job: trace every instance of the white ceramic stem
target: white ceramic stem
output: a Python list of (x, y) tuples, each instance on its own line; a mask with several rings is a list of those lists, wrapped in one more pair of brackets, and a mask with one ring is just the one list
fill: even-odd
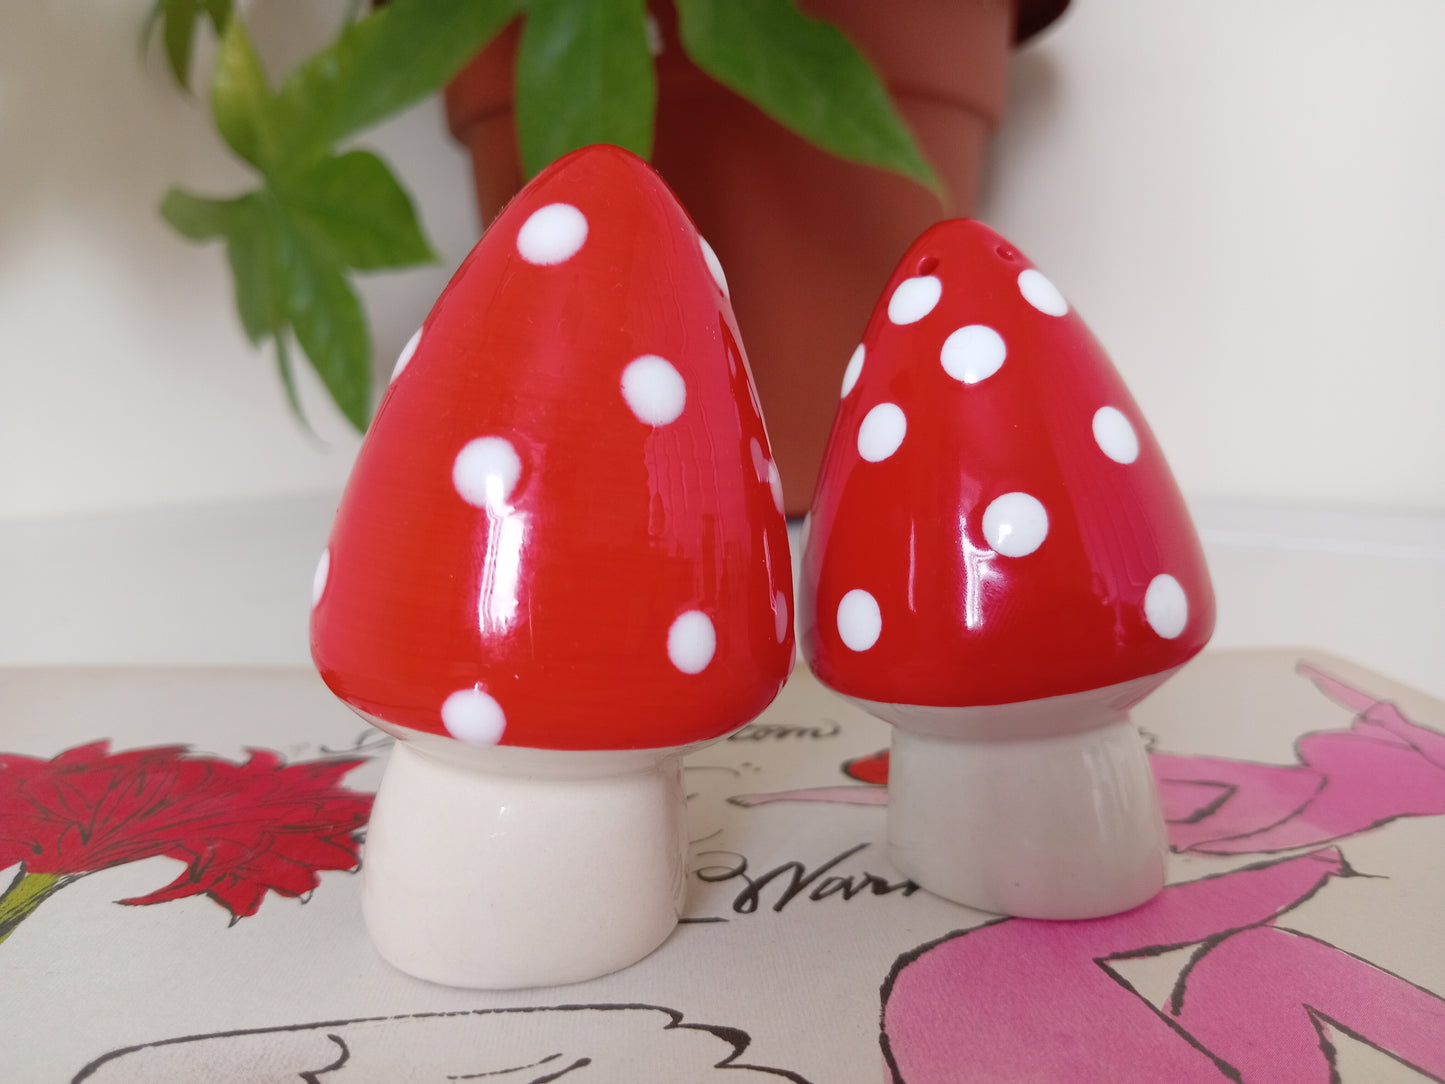
[(437, 743), (422, 750), (398, 741), (379, 788), (365, 845), (363, 911), (370, 935), (383, 958), (412, 975), (448, 985), (496, 989), (562, 984), (600, 976), (636, 962), (665, 941), (681, 914), (686, 856), (685, 807), (678, 750), (569, 754), (517, 749), (464, 750), (465, 756), (449, 757)]
[(888, 831), (891, 857), (898, 869), (931, 892), (986, 911), (1032, 918), (1079, 919), (1121, 912), (1149, 900), (1164, 884), (1166, 843), (1157, 792), (1141, 736), (1125, 716), (1100, 727), (1051, 736), (1010, 739), (994, 737), (960, 739), (895, 727), (890, 761)]

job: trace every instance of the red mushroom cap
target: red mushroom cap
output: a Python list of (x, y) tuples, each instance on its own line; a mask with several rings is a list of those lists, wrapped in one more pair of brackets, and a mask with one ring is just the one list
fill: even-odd
[(327, 685), (350, 706), (385, 724), (486, 744), (562, 749), (661, 748), (714, 738), (748, 722), (773, 699), (792, 666), (791, 579), (785, 521), (774, 500), (768, 440), (717, 258), (655, 171), (622, 149), (602, 145), (575, 152), (543, 172), (504, 209), (456, 274), (402, 357), (356, 461), (317, 578), (312, 621), (312, 655)]
[(1058, 290), (1004, 239), (977, 221), (955, 220), (935, 225), (914, 244), (890, 280), (847, 371), (810, 518), (802, 571), (803, 651), (820, 679), (841, 692), (876, 702), (957, 707), (1012, 703), (1091, 690), (1171, 671), (1202, 649), (1213, 629), (1214, 599), (1200, 543), (1159, 446), (1106, 354)]

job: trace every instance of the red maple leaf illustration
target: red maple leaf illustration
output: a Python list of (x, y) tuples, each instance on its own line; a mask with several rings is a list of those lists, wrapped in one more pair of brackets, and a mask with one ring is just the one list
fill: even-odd
[(119, 901), (140, 906), (204, 893), (230, 911), (233, 922), (256, 912), (268, 890), (287, 897), (300, 897), (317, 887), (319, 870), (353, 870), (359, 866), (358, 831), (366, 822), (374, 796), (342, 787), (341, 778), (364, 759), (327, 759), (286, 765), (276, 753), (253, 749), (244, 763), (188, 754), (185, 746), (163, 746), (111, 754), (105, 740), (65, 751), (52, 760), (0, 754), (0, 870), (21, 863), (20, 873), (0, 898), (0, 942), (52, 892), (88, 873), (159, 855), (181, 860), (186, 867), (173, 882), (148, 894)]

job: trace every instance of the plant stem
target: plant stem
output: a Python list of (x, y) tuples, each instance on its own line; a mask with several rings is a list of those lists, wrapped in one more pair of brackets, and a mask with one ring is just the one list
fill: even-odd
[(0, 943), (4, 942), (25, 918), (30, 914), (49, 896), (75, 878), (73, 875), (21, 872), (4, 894), (0, 896)]

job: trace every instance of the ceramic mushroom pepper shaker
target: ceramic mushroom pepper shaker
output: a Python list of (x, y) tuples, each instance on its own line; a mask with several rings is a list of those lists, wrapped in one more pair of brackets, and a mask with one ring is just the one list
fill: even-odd
[(804, 653), (820, 679), (894, 725), (887, 834), (894, 863), (924, 888), (984, 910), (1041, 918), (1080, 918), (1119, 912), (1145, 901), (1163, 885), (1165, 849), (1162, 820), (1145, 749), (1127, 711), (1202, 648), (1213, 630), (1214, 600), (1201, 546), (1159, 447), (1106, 354), (1059, 291), (1010, 244), (976, 220), (939, 223), (918, 240), (896, 270), (845, 373), (840, 403), (808, 525), (801, 590)]
[(354, 710), (398, 739), (375, 804), (365, 854), (364, 918), (381, 954), (404, 971), (447, 984), (494, 988), (573, 982), (638, 961), (667, 937), (680, 913), (686, 845), (680, 753), (745, 725), (774, 698), (792, 666), (791, 581), (785, 521), (774, 499), (768, 443), (718, 261), (674, 197), (648, 165), (614, 146), (582, 149), (548, 168), (505, 208), (458, 271), (402, 357), (354, 466), (315, 584), (311, 649), (324, 681)]

